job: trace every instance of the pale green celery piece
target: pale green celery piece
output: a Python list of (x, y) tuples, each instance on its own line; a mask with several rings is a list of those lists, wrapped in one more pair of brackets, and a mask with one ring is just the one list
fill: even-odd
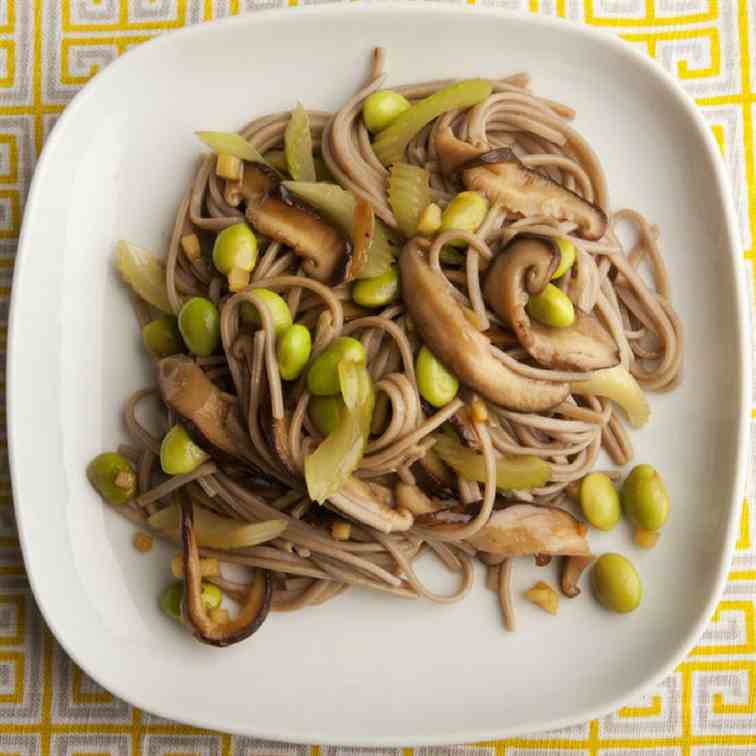
[(396, 163), (391, 168), (388, 181), (388, 202), (402, 232), (408, 239), (415, 236), (420, 218), (424, 210), (431, 203), (431, 197), (428, 171), (421, 167), (403, 163)]
[(604, 397), (617, 403), (625, 412), (631, 425), (636, 428), (643, 426), (648, 420), (650, 416), (650, 407), (643, 391), (632, 374), (627, 371), (622, 365), (594, 371), (588, 379), (583, 381), (576, 381), (570, 384), (571, 393)]
[(367, 444), (375, 401), (375, 394), (369, 374), (364, 364), (345, 358), (339, 364), (338, 369), (342, 396), (346, 405), (338, 427), (325, 438), (314, 452), (305, 458), (305, 478), (310, 498), (321, 503), (337, 492), (358, 466)]
[(152, 253), (126, 241), (122, 240), (117, 243), (115, 264), (117, 269), (124, 280), (140, 298), (165, 313), (173, 315), (167, 292), (165, 267), (162, 260)]
[(387, 166), (402, 160), (407, 146), (412, 139), (430, 122), (447, 111), (457, 109), (466, 109), (478, 104), (487, 98), (491, 93), (493, 88), (489, 81), (474, 79), (458, 82), (446, 87), (416, 103), (409, 109), (400, 114), (390, 126), (380, 132), (373, 143), (374, 152), (382, 164)]
[[(551, 466), (541, 458), (528, 455), (518, 456), (499, 457), (496, 462), (496, 472), (497, 488), (504, 490), (526, 490), (543, 486), (551, 478)], [(434, 434), (435, 442), (433, 449), (450, 467), (467, 480), (482, 482), (486, 481), (485, 463), (483, 455), (467, 448), (443, 434)]]
[(295, 181), (316, 181), (316, 175), (309, 118), (300, 102), (293, 111), (284, 133), (284, 149), (289, 173)]
[(239, 134), (232, 132), (204, 131), (199, 131), (195, 133), (205, 145), (209, 147), (217, 154), (227, 154), (232, 155), (244, 161), (267, 164), (265, 160), (258, 150)]

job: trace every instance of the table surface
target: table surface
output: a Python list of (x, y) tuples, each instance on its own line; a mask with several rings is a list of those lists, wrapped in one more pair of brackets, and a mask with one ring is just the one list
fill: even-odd
[[(94, 74), (126, 50), (164, 31), (232, 14), (288, 5), (296, 13), (297, 0), (0, 0), (0, 350), (4, 351), (14, 258), (26, 194), (42, 144), (69, 100)], [(62, 651), (43, 622), (31, 596), (14, 527), (13, 508), (7, 465), (4, 406), (0, 419), (0, 754), (260, 754), (351, 754), (356, 749), (278, 744), (199, 730), (169, 722), (127, 705), (88, 679)], [(478, 753), (505, 754), (691, 754), (713, 756), (756, 753), (756, 541), (751, 500), (743, 503), (740, 532), (725, 593), (702, 639), (675, 672), (642, 698), (608, 717), (561, 731), (472, 746), (414, 750), (426, 754)], [(756, 0), (449, 0), (475, 8), (488, 5), (564, 17), (615, 32), (673, 73), (699, 106), (722, 151), (741, 224), (745, 275), (753, 298), (753, 239), (756, 234), (756, 173), (754, 168), (756, 101)], [(364, 754), (412, 754), (413, 749), (381, 749)]]

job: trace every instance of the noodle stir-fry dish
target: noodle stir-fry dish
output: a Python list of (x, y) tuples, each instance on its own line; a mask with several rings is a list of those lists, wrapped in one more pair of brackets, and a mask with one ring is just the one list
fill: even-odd
[[(507, 629), (515, 627), (510, 578), (517, 559), (560, 560), (561, 578), (556, 589), (543, 579), (527, 591), (527, 599), (554, 615), (561, 599), (578, 596), (581, 573), (589, 567), (591, 592), (608, 611), (629, 612), (641, 604), (642, 586), (633, 564), (621, 554), (593, 555), (590, 531), (613, 529), (624, 517), (634, 529), (633, 549), (658, 547), (670, 501), (661, 476), (650, 464), (637, 465), (619, 485), (620, 471), (634, 456), (629, 431), (650, 420), (646, 393), (672, 390), (680, 380), (683, 349), (681, 323), (673, 308), (658, 229), (633, 209), (612, 210), (598, 155), (571, 125), (575, 112), (530, 90), (528, 76), (424, 82), (386, 89), (383, 50), (377, 49), (367, 85), (332, 113), (295, 108), (254, 119), (238, 133), (198, 131), (207, 151), (180, 203), (166, 255), (154, 255), (126, 242), (118, 242), (115, 265), (127, 285), (154, 370), (149, 385), (126, 399), (124, 415), (130, 442), (91, 460), (86, 474), (106, 503), (136, 524), (134, 546), (148, 552), (156, 537), (175, 544), (171, 584), (155, 587), (161, 608), (203, 642), (224, 647), (254, 634), (269, 613), (318, 605), (351, 588), (379, 591), (403, 600), (458, 601), (472, 588), (476, 561), (484, 566)], [(415, 561), (430, 554), (458, 579), (453, 592), (439, 595), (418, 578)], [(601, 450), (616, 467), (597, 471)]]

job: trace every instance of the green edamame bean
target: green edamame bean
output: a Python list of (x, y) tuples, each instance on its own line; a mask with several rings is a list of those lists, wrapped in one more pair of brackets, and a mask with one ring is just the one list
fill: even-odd
[(610, 478), (602, 473), (591, 473), (584, 477), (580, 485), (579, 494), (579, 500), (583, 514), (590, 524), (601, 530), (608, 531), (615, 527), (619, 520), (621, 515), (619, 496)]
[(574, 245), (568, 240), (564, 238), (559, 238), (556, 241), (560, 251), (560, 261), (558, 266), (550, 280), (555, 280), (561, 277), (571, 268), (575, 261), (576, 257), (576, 251)]
[(376, 133), (386, 128), (394, 122), (399, 115), (411, 107), (410, 102), (402, 95), (391, 90), (380, 90), (370, 95), (363, 103), (362, 114), (366, 126), (371, 133)]
[[(276, 335), (280, 337), (292, 324), (292, 317), (286, 301), (278, 294), (268, 289), (256, 288), (252, 292), (260, 298), (268, 309), (271, 317)], [(242, 321), (260, 327), (263, 323), (256, 307), (248, 302), (243, 302), (240, 308), (240, 314)]]
[(185, 429), (180, 425), (175, 425), (168, 432), (163, 439), (160, 450), (160, 459), (161, 467), (166, 474), (177, 475), (190, 473), (209, 458), (208, 454), (193, 442)]
[(160, 596), (159, 604), (162, 611), (174, 620), (181, 622), (182, 618), (183, 583), (177, 582), (167, 587)]
[(304, 326), (296, 323), (283, 332), (277, 343), (277, 360), (281, 377), (285, 380), (295, 380), (299, 376), (309, 360), (311, 352), (311, 338), (310, 331)]
[(615, 553), (608, 553), (601, 556), (594, 565), (591, 572), (591, 583), (594, 594), (599, 602), (607, 609), (620, 613), (628, 613), (637, 608), (641, 601), (643, 592), (640, 578), (632, 563), (623, 556)]
[(568, 296), (553, 284), (549, 282), (539, 294), (531, 295), (526, 306), (527, 313), (535, 320), (545, 325), (557, 328), (563, 328), (571, 326), (575, 320), (574, 306)]
[(628, 517), (637, 527), (650, 531), (658, 531), (664, 524), (669, 514), (669, 499), (665, 484), (659, 473), (652, 466), (645, 464), (635, 466), (624, 482), (621, 489), (621, 497), (623, 509)]
[(323, 435), (327, 436), (337, 428), (341, 422), (342, 414), (345, 410), (346, 406), (343, 400), (340, 396), (314, 396), (309, 400), (308, 407), (308, 411), (311, 419), (316, 427)]
[(363, 364), (367, 358), (363, 345), (358, 341), (350, 337), (337, 337), (315, 360), (309, 369), (307, 377), (308, 388), (311, 394), (318, 396), (331, 396), (340, 394), (340, 384), (338, 372), (338, 363), (343, 359), (350, 359)]
[(352, 298), (355, 303), (365, 307), (382, 307), (398, 300), (400, 289), (400, 282), (397, 268), (391, 267), (386, 273), (372, 278), (362, 279), (356, 282), (352, 289)]
[[(162, 592), (160, 599), (160, 608), (170, 617), (178, 622), (182, 622), (184, 591), (184, 586), (182, 582), (178, 582), (172, 584)], [(201, 585), (201, 597), (202, 603), (206, 611), (218, 608), (222, 602), (222, 593), (220, 589), (213, 584), (203, 581)]]
[(87, 476), (90, 482), (106, 502), (113, 505), (120, 505), (125, 503), (133, 497), (136, 491), (136, 474), (130, 462), (123, 455), (113, 452), (107, 452), (99, 455), (92, 460), (87, 468)]
[(184, 351), (184, 346), (178, 326), (176, 317), (166, 315), (150, 322), (145, 325), (142, 330), (143, 342), (148, 352), (158, 359), (178, 354)]
[(220, 341), (220, 317), (217, 307), (208, 299), (201, 297), (192, 297), (182, 307), (178, 316), (178, 326), (185, 344), (192, 353), (201, 357), (208, 357), (216, 350)]
[(415, 364), (416, 378), (419, 391), (422, 397), (435, 407), (441, 407), (449, 403), (457, 394), (459, 387), (459, 382), (456, 376), (443, 365), (427, 347), (423, 346), (419, 351)]
[(250, 272), (254, 269), (257, 258), (257, 241), (255, 235), (246, 223), (242, 222), (230, 226), (222, 230), (215, 239), (212, 256), (215, 267), (221, 274), (228, 275), (235, 268)]
[[(475, 233), (485, 219), (489, 206), (487, 199), (477, 192), (473, 191), (464, 191), (455, 196), (443, 211), (440, 231), (460, 230)], [(457, 240), (449, 243), (455, 247), (464, 247), (468, 245), (462, 240)]]

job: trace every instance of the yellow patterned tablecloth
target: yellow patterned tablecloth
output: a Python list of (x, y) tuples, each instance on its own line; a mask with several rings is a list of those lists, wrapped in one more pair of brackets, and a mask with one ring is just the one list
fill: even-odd
[[(237, 13), (285, 5), (296, 13), (296, 0), (0, 0), (0, 351), (5, 349), (8, 302), (17, 240), (26, 193), (44, 140), (71, 97), (100, 69), (129, 48), (164, 31)], [(289, 746), (201, 731), (162, 720), (119, 701), (86, 677), (66, 656), (43, 623), (29, 591), (14, 526), (4, 427), (0, 429), (0, 756), (8, 754), (221, 754), (352, 754), (357, 749)], [(606, 718), (566, 730), (462, 748), (414, 749), (421, 754), (522, 754), (651, 754), (709, 756), (756, 753), (756, 542), (750, 501), (743, 505), (740, 533), (725, 594), (702, 640), (675, 672), (644, 698)], [(613, 31), (673, 73), (696, 101), (722, 150), (741, 223), (745, 274), (753, 297), (753, 240), (756, 235), (756, 177), (754, 173), (756, 97), (756, 0), (449, 0), (468, 5), (471, 12), (484, 5), (559, 16)], [(408, 756), (413, 748), (364, 752)], [(5, 408), (1, 407), (0, 423), (4, 426)]]

